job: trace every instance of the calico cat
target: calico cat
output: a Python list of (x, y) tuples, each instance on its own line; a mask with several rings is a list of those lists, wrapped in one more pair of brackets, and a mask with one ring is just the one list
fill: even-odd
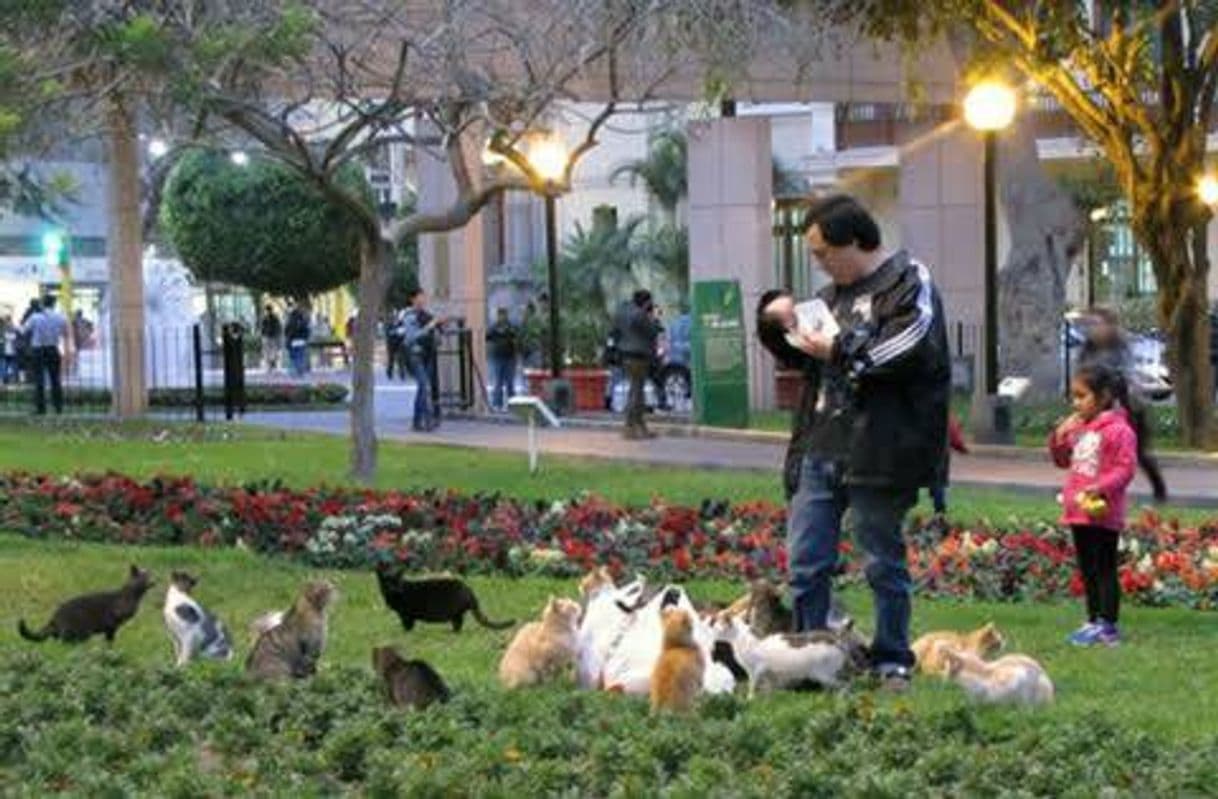
[(173, 571), (166, 596), (162, 614), (175, 652), (175, 666), (184, 666), (197, 656), (220, 660), (231, 660), (233, 652), (227, 631), (222, 622), (205, 610), (190, 594), (198, 580), (185, 572)]
[(44, 628), (36, 632), (29, 630), (23, 619), (19, 621), (18, 630), (22, 637), (28, 640), (38, 642), (52, 637), (68, 643), (82, 642), (96, 634), (103, 634), (108, 643), (112, 643), (119, 628), (134, 616), (144, 595), (155, 583), (148, 572), (131, 564), (127, 581), (122, 588), (112, 591), (92, 593), (73, 598), (60, 605)]
[[(782, 588), (763, 578), (752, 582), (748, 593), (731, 604), (726, 611), (731, 615), (742, 615), (757, 635), (763, 637), (773, 634), (791, 632), (796, 629), (792, 611), (784, 604)], [(831, 632), (852, 629), (853, 621), (836, 596), (831, 596), (826, 626)]]
[(662, 649), (651, 674), (650, 683), (650, 702), (652, 714), (667, 711), (682, 713), (691, 711), (703, 684), (705, 665), (703, 654), (694, 640), (693, 620), (688, 611), (680, 608), (665, 608), (662, 612)]
[(804, 633), (785, 633), (757, 636), (752, 629), (741, 617), (723, 614), (717, 619), (714, 626), (717, 637), (731, 643), (738, 658), (748, 673), (750, 697), (762, 692), (778, 689), (810, 687), (837, 688), (843, 686), (847, 678), (866, 669), (869, 662), (866, 648), (852, 631), (837, 632), (821, 630)]
[(454, 632), (460, 632), (467, 610), (482, 626), (495, 630), (507, 629), (515, 624), (514, 620), (493, 623), (483, 615), (476, 597), (471, 588), (458, 578), (432, 578), (412, 580), (391, 574), (385, 567), (379, 567), (376, 572), (379, 588), (387, 606), (398, 615), (405, 630), (411, 631), (416, 621), (451, 623)]
[(1008, 703), (1034, 705), (1051, 703), (1054, 698), (1054, 687), (1042, 665), (1028, 656), (1016, 654), (1008, 655), (991, 662), (986, 662), (976, 655), (945, 646), (942, 651), (946, 677), (959, 685), (975, 700), (991, 703)]
[(423, 710), (433, 703), (444, 703), (450, 699), (450, 691), (438, 673), (426, 662), (419, 660), (406, 660), (392, 647), (377, 647), (372, 650), (372, 661), (374, 670), (380, 678), (388, 700), (397, 706)]
[(516, 634), (506, 651), (499, 666), (499, 680), (507, 688), (512, 689), (535, 685), (560, 676), (576, 659), (581, 609), (578, 603), (567, 599), (557, 599), (551, 596), (543, 612), (541, 620), (524, 625)]
[(951, 648), (983, 658), (996, 653), (1001, 650), (1005, 643), (1003, 636), (993, 623), (989, 623), (969, 633), (960, 633), (945, 631), (929, 633), (918, 638), (911, 647), (916, 659), (917, 667), (922, 673), (929, 674), (946, 675), (947, 664), (943, 654), (945, 648)]
[(290, 610), (285, 614), (281, 623), (265, 632), (259, 637), (246, 661), (246, 672), (258, 678), (267, 679), (295, 678), (302, 679), (313, 676), (325, 646), (327, 634), (327, 612), (336, 594), (334, 586), (327, 581), (314, 581), (306, 584)]

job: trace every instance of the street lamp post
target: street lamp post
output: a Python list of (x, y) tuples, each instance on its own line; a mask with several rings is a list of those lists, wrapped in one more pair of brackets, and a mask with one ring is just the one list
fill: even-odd
[(983, 165), (984, 297), (984, 339), (983, 378), (985, 402), (981, 413), (974, 416), (975, 433), (979, 439), (999, 443), (1009, 443), (1011, 432), (1008, 418), (999, 419), (998, 386), (998, 336), (996, 195), (997, 133), (1008, 126), (1015, 116), (1015, 91), (1001, 83), (988, 81), (976, 85), (967, 95), (964, 102), (965, 121), (983, 134)]
[(549, 302), (549, 353), (552, 379), (562, 377), (562, 349), (560, 337), (557, 225), (556, 220), (556, 199), (565, 187), (564, 182), (567, 168), (568, 154), (563, 142), (556, 135), (551, 134), (536, 137), (529, 147), (527, 156), (531, 166), (544, 183), (541, 189), (545, 204), (546, 249)]

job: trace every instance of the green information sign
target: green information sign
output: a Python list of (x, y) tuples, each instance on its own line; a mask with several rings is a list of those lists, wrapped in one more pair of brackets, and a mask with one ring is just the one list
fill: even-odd
[(696, 422), (706, 425), (743, 428), (748, 426), (748, 374), (741, 291), (736, 281), (701, 281), (694, 283), (691, 338), (693, 362), (694, 402)]

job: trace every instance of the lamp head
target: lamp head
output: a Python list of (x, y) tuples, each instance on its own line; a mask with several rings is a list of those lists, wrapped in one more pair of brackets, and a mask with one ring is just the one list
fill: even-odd
[(982, 131), (996, 131), (1008, 127), (1013, 120), (1016, 108), (1016, 96), (1014, 90), (1005, 84), (997, 81), (985, 81), (976, 85), (969, 91), (964, 100), (964, 114), (966, 122), (975, 129)]

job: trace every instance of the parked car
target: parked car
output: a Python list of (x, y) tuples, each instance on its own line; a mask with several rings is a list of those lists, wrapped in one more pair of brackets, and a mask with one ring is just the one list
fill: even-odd
[[(692, 409), (692, 391), (690, 321), (689, 314), (682, 314), (674, 319), (660, 336), (656, 362), (649, 380), (644, 386), (645, 402), (649, 408), (665, 410), (680, 413), (689, 413)], [(610, 363), (611, 376), (606, 388), (605, 409), (616, 413), (624, 412), (628, 385), (620, 365)], [(607, 351), (613, 349), (613, 341), (606, 344)]]
[[(1166, 356), (1166, 346), (1161, 333), (1154, 331), (1148, 333), (1128, 333), (1126, 339), (1129, 348), (1133, 367), (1131, 379), (1134, 388), (1143, 396), (1157, 402), (1170, 399), (1174, 391)], [(1076, 364), (1077, 352), (1086, 340), (1085, 327), (1081, 315), (1067, 314), (1063, 330), (1062, 343), (1071, 353), (1071, 362)]]

